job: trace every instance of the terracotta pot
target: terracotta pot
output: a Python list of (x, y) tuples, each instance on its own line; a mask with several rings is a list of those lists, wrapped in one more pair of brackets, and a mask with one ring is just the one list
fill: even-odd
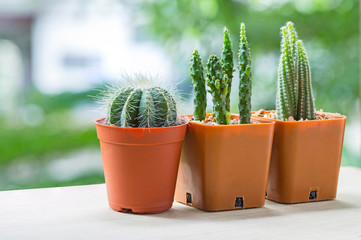
[(128, 128), (103, 125), (105, 118), (95, 120), (97, 132), (100, 143), (106, 184), (109, 204), (112, 209), (119, 211), (141, 213), (154, 213), (166, 211), (171, 207), (174, 200), (174, 194), (178, 167), (182, 144), (185, 136), (187, 124), (172, 127), (154, 128)]
[(274, 138), (267, 192), (267, 198), (271, 200), (283, 203), (294, 203), (326, 200), (336, 198), (338, 178), (342, 152), (343, 140), (346, 118), (345, 116), (337, 115), (333, 115), (334, 119), (326, 120), (298, 121), (290, 122), (276, 120), (276, 124)]
[[(175, 199), (179, 202), (193, 206), (208, 211), (214, 211), (260, 207), (264, 205), (266, 188), (272, 145), (274, 127), (275, 122), (267, 120), (258, 120), (259, 124), (224, 125), (218, 126), (205, 125), (193, 122), (189, 123), (185, 140), (183, 145), (178, 175)], [(231, 117), (238, 119), (238, 116), (234, 115)]]

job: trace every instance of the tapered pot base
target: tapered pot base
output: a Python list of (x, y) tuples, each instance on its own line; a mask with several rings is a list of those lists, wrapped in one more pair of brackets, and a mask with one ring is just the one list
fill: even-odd
[(150, 207), (143, 206), (139, 206), (129, 207), (131, 206), (125, 207), (120, 205), (116, 203), (109, 202), (109, 206), (114, 210), (120, 212), (130, 213), (147, 214), (159, 213), (164, 212), (168, 210), (172, 207), (172, 202), (169, 202), (161, 205), (155, 206), (148, 206)]

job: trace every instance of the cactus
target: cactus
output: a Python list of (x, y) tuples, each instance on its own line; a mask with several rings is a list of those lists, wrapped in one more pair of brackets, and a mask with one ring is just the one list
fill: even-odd
[(209, 90), (212, 96), (213, 106), (213, 112), (217, 123), (222, 125), (226, 125), (230, 123), (230, 113), (226, 109), (226, 96), (228, 92), (228, 78), (226, 74), (223, 74), (223, 69), (222, 64), (219, 58), (212, 54), (209, 58), (207, 63), (206, 82), (210, 89)]
[(124, 105), (128, 98), (130, 94), (134, 89), (130, 87), (128, 88), (122, 88), (115, 94), (117, 94), (115, 98), (109, 108), (108, 114), (108, 122), (111, 123), (120, 123), (121, 115)]
[(312, 91), (310, 66), (309, 65), (308, 58), (303, 45), (301, 41), (297, 39), (297, 35), (293, 22), (288, 22), (285, 26), (281, 28), (282, 41), (281, 46), (281, 54), (278, 73), (278, 83), (276, 103), (277, 117), (280, 120), (286, 120), (292, 117), (296, 120), (304, 119), (313, 120), (314, 118), (314, 103)]
[(281, 51), (281, 55), (278, 73), (278, 90), (277, 97), (278, 101), (276, 105), (277, 111), (277, 119), (287, 119), (291, 116), (295, 117), (294, 112), (294, 84), (295, 79), (291, 70), (295, 68), (294, 66), (293, 55), (291, 51), (292, 47), (290, 44), (289, 37), (288, 29), (286, 27), (282, 27), (281, 30), (282, 38)]
[(108, 116), (108, 122), (113, 125), (123, 127), (142, 127), (146, 128), (163, 127), (176, 125), (176, 121), (177, 113), (175, 100), (169, 92), (164, 89), (159, 87), (145, 88), (134, 88), (130, 87), (128, 88), (122, 88), (118, 91), (116, 96), (110, 105)]
[(247, 38), (246, 35), (245, 26), (242, 22), (240, 33), (240, 43), (239, 56), (238, 54), (239, 60), (239, 77), (240, 81), (239, 86), (239, 117), (240, 123), (250, 123), (251, 111), (251, 92), (252, 88), (251, 75), (252, 77), (251, 68), (250, 51), (249, 51)]
[[(206, 83), (209, 88), (208, 92), (212, 94), (213, 108), (213, 116), (218, 124), (223, 125), (227, 125), (231, 123), (230, 115), (230, 95), (234, 69), (233, 54), (231, 47), (231, 42), (228, 30), (225, 27), (224, 32), (223, 50), (221, 60), (215, 55), (211, 55), (208, 60), (206, 65)], [(251, 63), (249, 50), (246, 36), (245, 25), (241, 23), (239, 59), (240, 82), (239, 89), (239, 101), (240, 123), (250, 123), (251, 111), (251, 91), (252, 87), (251, 76)], [(201, 59), (197, 50), (195, 50), (191, 59), (190, 74), (192, 78), (195, 93), (194, 106), (195, 104), (194, 117), (195, 120), (202, 120), (205, 118), (206, 96)]]
[(226, 100), (226, 111), (230, 113), (230, 98), (232, 82), (234, 69), (233, 70), (234, 65), (233, 60), (233, 54), (232, 49), (231, 42), (228, 30), (227, 28), (224, 28), (224, 34), (223, 49), (222, 56), (221, 60), (223, 65), (223, 73), (227, 75), (227, 79), (228, 93), (227, 91), (225, 102)]
[(293, 103), (294, 109), (297, 109), (298, 101), (298, 79), (297, 74), (298, 76), (297, 59), (297, 51), (296, 44), (298, 36), (293, 23), (288, 21), (287, 26), (289, 34), (290, 47), (291, 55), (289, 61), (292, 62), (291, 67), (292, 79), (293, 77), (294, 81), (292, 81), (293, 95)]
[(301, 40), (296, 41), (297, 50), (298, 72), (299, 85), (298, 88), (299, 93), (298, 100), (297, 119), (307, 119), (311, 120), (314, 119), (314, 105), (312, 88), (310, 67), (307, 54)]
[(207, 103), (206, 96), (207, 92), (206, 91), (205, 78), (204, 78), (202, 62), (201, 58), (197, 50), (194, 50), (191, 60), (190, 64), (190, 75), (192, 79), (193, 86), (195, 95), (194, 102), (194, 120), (199, 121), (201, 121), (205, 119), (206, 115), (206, 109)]
[(122, 109), (120, 116), (120, 126), (125, 127), (137, 127), (138, 125), (138, 119), (137, 117), (139, 112), (139, 108), (140, 102), (143, 92), (141, 89), (134, 89), (129, 95)]

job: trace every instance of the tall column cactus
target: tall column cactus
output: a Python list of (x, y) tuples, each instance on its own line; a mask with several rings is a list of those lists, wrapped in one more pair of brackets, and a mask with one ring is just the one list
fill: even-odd
[(277, 119), (287, 119), (292, 116), (295, 117), (295, 105), (294, 107), (295, 101), (294, 88), (296, 79), (293, 73), (295, 66), (293, 59), (293, 54), (291, 49), (293, 48), (289, 40), (289, 32), (287, 27), (282, 27), (281, 30), (282, 37), (281, 50), (281, 54), (278, 73), (278, 87), (276, 109), (277, 107)]
[(297, 38), (297, 34), (293, 22), (288, 22), (285, 26), (281, 28), (282, 41), (281, 44), (281, 54), (278, 73), (278, 82), (276, 103), (277, 117), (280, 120), (288, 120), (291, 116), (296, 120), (304, 119), (313, 120), (314, 118), (314, 103), (312, 91), (310, 69), (307, 55), (303, 45)]
[(207, 95), (206, 89), (205, 78), (204, 78), (202, 61), (200, 56), (198, 52), (198, 50), (194, 50), (191, 60), (190, 65), (190, 75), (192, 79), (193, 86), (195, 95), (194, 102), (194, 120), (199, 121), (201, 121), (205, 119), (206, 115), (206, 104), (207, 106), (206, 93)]
[(230, 123), (230, 113), (227, 113), (226, 106), (226, 96), (228, 92), (228, 76), (223, 73), (223, 69), (222, 64), (218, 57), (212, 54), (209, 58), (207, 63), (206, 82), (210, 89), (209, 90), (212, 96), (213, 106), (214, 117), (216, 118), (216, 122), (222, 125), (226, 125)]
[(228, 90), (225, 101), (226, 101), (226, 111), (230, 113), (230, 98), (232, 82), (234, 69), (233, 70), (234, 65), (233, 60), (233, 55), (230, 37), (229, 33), (227, 28), (224, 28), (224, 32), (223, 49), (221, 61), (222, 61), (224, 74), (226, 74), (228, 82), (227, 81)]
[(297, 109), (298, 101), (298, 70), (297, 63), (298, 65), (297, 49), (296, 44), (298, 36), (293, 23), (289, 21), (286, 25), (288, 30), (289, 37), (290, 51), (290, 58), (288, 61), (293, 64), (289, 64), (291, 68), (290, 71), (294, 80), (293, 82), (292, 80), (293, 98), (293, 105), (295, 110)]
[(251, 75), (252, 75), (251, 71), (251, 67), (250, 52), (248, 47), (248, 43), (246, 35), (245, 25), (242, 22), (240, 32), (240, 43), (239, 56), (238, 54), (239, 60), (239, 77), (240, 81), (239, 86), (239, 115), (240, 123), (250, 123), (251, 111), (251, 92), (252, 88)]
[(299, 84), (298, 89), (299, 93), (298, 100), (297, 119), (310, 119), (310, 120), (314, 119), (314, 105), (312, 88), (311, 77), (311, 72), (307, 54), (301, 40), (298, 40), (296, 44), (297, 48), (298, 73)]

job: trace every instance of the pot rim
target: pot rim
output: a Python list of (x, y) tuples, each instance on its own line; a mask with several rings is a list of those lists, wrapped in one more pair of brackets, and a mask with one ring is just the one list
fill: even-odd
[[(99, 117), (94, 120), (94, 123), (99, 126), (116, 129), (120, 129), (133, 130), (137, 131), (152, 130), (164, 130), (169, 129), (180, 128), (188, 124), (188, 122), (185, 123), (180, 125), (164, 127), (145, 128), (127, 127), (121, 127), (117, 126), (107, 125), (103, 123), (106, 119), (106, 117)], [(179, 115), (182, 116), (184, 115)]]
[[(298, 121), (287, 121), (275, 119), (271, 119), (263, 117), (258, 116), (254, 116), (255, 111), (251, 111), (253, 112), (251, 113), (253, 118), (266, 119), (268, 119), (277, 123), (292, 124), (303, 124), (308, 123), (306, 124), (313, 123), (325, 122), (336, 121), (345, 120), (348, 118), (344, 115), (343, 115), (335, 113), (330, 113), (333, 118), (333, 119), (314, 120)], [(274, 110), (265, 110), (265, 113), (269, 113), (272, 111), (276, 111)], [(324, 113), (328, 113), (330, 112), (326, 112)]]
[[(257, 124), (253, 123), (241, 124), (220, 125), (213, 125), (203, 124), (198, 122), (192, 121), (188, 121), (189, 126), (190, 125), (194, 125), (213, 128), (232, 128), (247, 127), (251, 127), (268, 125), (274, 125), (275, 123), (275, 121), (271, 119), (263, 118), (262, 121), (264, 122), (258, 122)], [(180, 116), (193, 117), (193, 114), (185, 114)], [(238, 114), (231, 114), (231, 117), (238, 117)], [(259, 119), (252, 119), (252, 118), (250, 119), (256, 121)], [(208, 116), (212, 114), (213, 113), (210, 113), (206, 115)]]

